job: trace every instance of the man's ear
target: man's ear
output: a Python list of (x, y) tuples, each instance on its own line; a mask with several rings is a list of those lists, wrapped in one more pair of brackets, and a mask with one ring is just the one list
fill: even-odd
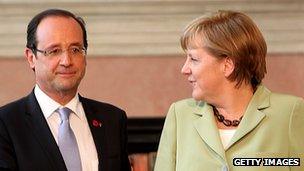
[(228, 57), (226, 57), (223, 62), (224, 62), (224, 69), (223, 71), (226, 78), (230, 76), (233, 72), (235, 68), (235, 67), (234, 63), (232, 59)]
[(29, 65), (32, 70), (35, 70), (35, 63), (36, 57), (32, 50), (28, 48), (25, 48), (24, 53)]

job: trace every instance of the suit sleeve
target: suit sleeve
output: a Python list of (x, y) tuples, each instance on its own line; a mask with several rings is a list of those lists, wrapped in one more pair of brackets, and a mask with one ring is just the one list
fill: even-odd
[(15, 159), (14, 151), (11, 140), (10, 140), (8, 132), (6, 127), (2, 119), (0, 117), (0, 169), (1, 171), (12, 170), (17, 170)]
[(176, 146), (177, 142), (176, 131), (176, 121), (175, 106), (173, 103), (170, 108), (166, 117), (166, 118), (162, 132), (158, 149), (156, 161), (154, 171), (175, 171), (176, 165)]
[(127, 119), (126, 114), (124, 111), (121, 121), (121, 138), (122, 136), (121, 146), (122, 152), (121, 150), (122, 157), (121, 164), (122, 170), (126, 171), (130, 171), (131, 169), (129, 160), (128, 156), (127, 145), (128, 141), (127, 136)]
[(297, 171), (304, 170), (304, 135), (303, 137), (304, 129), (304, 103), (303, 99), (299, 98), (295, 104), (293, 110), (290, 120), (289, 131), (290, 138), (289, 136), (290, 142), (290, 157), (293, 158), (300, 158), (300, 166), (298, 167), (295, 166), (291, 167), (291, 170)]

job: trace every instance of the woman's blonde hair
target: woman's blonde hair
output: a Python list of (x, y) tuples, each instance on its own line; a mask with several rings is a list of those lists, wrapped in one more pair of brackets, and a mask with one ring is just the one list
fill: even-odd
[(240, 12), (228, 11), (219, 11), (210, 15), (201, 17), (191, 22), (186, 28), (181, 38), (181, 45), (184, 51), (191, 49), (202, 48), (206, 49), (211, 55), (219, 59), (227, 58), (231, 58), (235, 66), (233, 73), (228, 78), (229, 80), (237, 82), (236, 87), (239, 87), (244, 81), (251, 84), (255, 88), (260, 84), (266, 73), (266, 63), (265, 59), (267, 51), (267, 45), (260, 31), (254, 22), (246, 15)]

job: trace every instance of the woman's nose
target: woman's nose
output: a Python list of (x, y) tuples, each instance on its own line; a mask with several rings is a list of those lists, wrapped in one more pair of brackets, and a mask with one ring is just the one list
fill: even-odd
[(181, 70), (181, 73), (185, 75), (187, 75), (191, 73), (191, 71), (189, 67), (188, 61), (187, 59), (183, 66)]

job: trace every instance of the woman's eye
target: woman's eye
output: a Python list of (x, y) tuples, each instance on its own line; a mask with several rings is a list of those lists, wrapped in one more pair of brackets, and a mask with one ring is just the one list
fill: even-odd
[(198, 59), (191, 57), (190, 60), (193, 61), (198, 61)]

